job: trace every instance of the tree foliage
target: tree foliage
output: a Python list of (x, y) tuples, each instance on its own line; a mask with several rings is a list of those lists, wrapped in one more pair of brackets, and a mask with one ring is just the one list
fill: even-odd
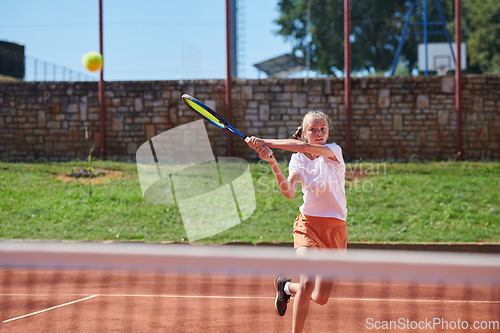
[[(367, 0), (357, 1), (353, 0), (351, 12), (351, 39), (352, 69), (357, 70), (375, 68), (389, 68), (398, 43), (398, 38), (404, 19), (404, 14), (407, 8), (405, 0)], [(325, 74), (333, 74), (335, 69), (343, 70), (344, 56), (344, 0), (312, 0), (311, 9), (311, 67)], [(279, 33), (292, 41), (294, 53), (300, 56), (305, 56), (307, 44), (306, 17), (308, 0), (280, 0), (279, 5), (281, 16), (277, 21), (281, 28)]]
[(496, 0), (465, 0), (463, 5), (464, 11), (464, 24), (467, 28), (467, 35), (468, 39), (467, 50), (469, 60), (471, 65), (478, 66), (482, 73), (496, 74), (500, 74), (500, 1)]
[[(424, 15), (422, 1), (410, 0), (351, 0), (351, 62), (353, 71), (366, 70), (390, 70), (402, 32), (404, 23), (411, 4), (415, 2), (415, 8), (410, 21), (414, 23), (423, 21)], [(280, 27), (279, 33), (292, 42), (293, 48), (292, 52), (304, 61), (308, 39), (306, 14), (308, 1), (311, 1), (311, 68), (325, 74), (334, 74), (336, 70), (343, 70), (344, 60), (344, 0), (280, 0), (279, 5), (281, 15), (277, 22)], [(500, 42), (498, 38), (500, 34), (500, 0), (464, 0), (463, 11), (463, 41), (468, 43), (467, 51), (469, 59), (469, 68), (473, 71), (500, 72)], [(401, 55), (407, 67), (411, 70), (417, 67), (417, 43), (423, 43), (423, 34), (407, 34)], [(441, 0), (444, 17), (452, 41), (454, 41), (454, 0)], [(447, 42), (446, 36), (441, 33), (432, 33), (443, 28), (439, 25), (429, 25), (428, 43)], [(428, 16), (428, 21), (437, 21), (441, 19), (436, 6), (436, 1), (427, 0)], [(411, 32), (423, 31), (422, 25), (408, 27)]]

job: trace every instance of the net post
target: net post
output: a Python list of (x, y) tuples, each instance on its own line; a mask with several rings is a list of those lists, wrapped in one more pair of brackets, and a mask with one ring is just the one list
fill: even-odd
[[(103, 73), (104, 61), (100, 71), (100, 77), (98, 87), (99, 102), (99, 106), (100, 112), (99, 111), (100, 123), (100, 136), (99, 134), (100, 142), (100, 154), (102, 159), (105, 159), (106, 152), (105, 127), (105, 86), (103, 77)], [(102, 0), (99, 0), (99, 37), (100, 53), (102, 57), (103, 55), (103, 7)]]
[[(232, 82), (231, 73), (231, 5), (231, 0), (226, 0), (226, 63), (226, 79), (225, 90), (226, 112), (226, 118), (228, 123), (232, 123), (231, 93), (231, 86)], [(227, 132), (227, 156), (230, 157), (232, 156), (232, 136), (230, 132)]]
[(463, 156), (462, 135), (462, 108), (461, 97), (462, 93), (461, 88), (462, 81), (461, 64), (461, 0), (455, 0), (455, 41), (456, 47), (455, 70), (455, 102), (457, 122), (457, 152), (458, 156)]
[(346, 117), (346, 146), (345, 153), (347, 161), (350, 161), (352, 157), (351, 140), (351, 79), (350, 75), (351, 69), (351, 56), (350, 33), (351, 17), (350, 8), (351, 0), (344, 0), (344, 67), (345, 77), (344, 82), (345, 86), (344, 91), (344, 97)]

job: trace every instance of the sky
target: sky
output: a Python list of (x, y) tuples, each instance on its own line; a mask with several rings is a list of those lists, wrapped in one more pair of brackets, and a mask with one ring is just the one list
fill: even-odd
[[(104, 44), (104, 79), (110, 81), (137, 80), (217, 79), (226, 77), (225, 0), (103, 0)], [(80, 61), (84, 53), (99, 50), (98, 0), (1, 0), (0, 5), (0, 40), (18, 43), (25, 46), (27, 80), (33, 79), (36, 58), (38, 79), (42, 79), (44, 74), (50, 81), (56, 66), (56, 77), (62, 77), (62, 68), (87, 75), (92, 79), (97, 79), (98, 75), (85, 69)], [(276, 34), (279, 28), (274, 21), (279, 17), (278, 0), (237, 0), (242, 9), (239, 15), (241, 27), (240, 33), (238, 77), (251, 79), (268, 77), (259, 73), (253, 64), (290, 52), (291, 46), (283, 37)], [(45, 74), (43, 70), (43, 61), (48, 63)]]

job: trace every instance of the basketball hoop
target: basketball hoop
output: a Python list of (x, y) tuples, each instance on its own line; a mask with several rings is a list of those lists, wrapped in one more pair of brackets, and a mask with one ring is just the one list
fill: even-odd
[(437, 66), (437, 75), (439, 76), (443, 76), (447, 75), (447, 74), (449, 70), (449, 66), (445, 65), (441, 65)]

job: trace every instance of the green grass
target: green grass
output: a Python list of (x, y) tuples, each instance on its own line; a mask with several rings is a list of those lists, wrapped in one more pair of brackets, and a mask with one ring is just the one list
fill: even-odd
[[(355, 168), (370, 176), (347, 185), (349, 241), (394, 242), (500, 242), (500, 163), (466, 162), (447, 162), (443, 163), (371, 164), (351, 164), (347, 166), (348, 171)], [(125, 171), (125, 176), (93, 187), (93, 197), (89, 198), (87, 185), (76, 183), (67, 184), (60, 180), (53, 179), (53, 174), (71, 171), (73, 167), (85, 167), (85, 161), (58, 163), (0, 163), (0, 239), (35, 239), (141, 241), (150, 242), (171, 241), (180, 242), (186, 239), (179, 210), (173, 205), (156, 205), (145, 202), (141, 192), (135, 164), (104, 161), (96, 161), (93, 166)], [(236, 241), (258, 242), (263, 241), (292, 241), (292, 225), (302, 201), (301, 192), (291, 199), (287, 199), (281, 195), (267, 164), (250, 163), (256, 194), (257, 208), (253, 215), (242, 223), (224, 232), (199, 241), (206, 243), (216, 243)]]
[(388, 164), (386, 173), (365, 180), (373, 184), (372, 192), (352, 191), (348, 194), (350, 240), (363, 241), (390, 242), (500, 242), (500, 163), (449, 162), (447, 163), (430, 163)]

